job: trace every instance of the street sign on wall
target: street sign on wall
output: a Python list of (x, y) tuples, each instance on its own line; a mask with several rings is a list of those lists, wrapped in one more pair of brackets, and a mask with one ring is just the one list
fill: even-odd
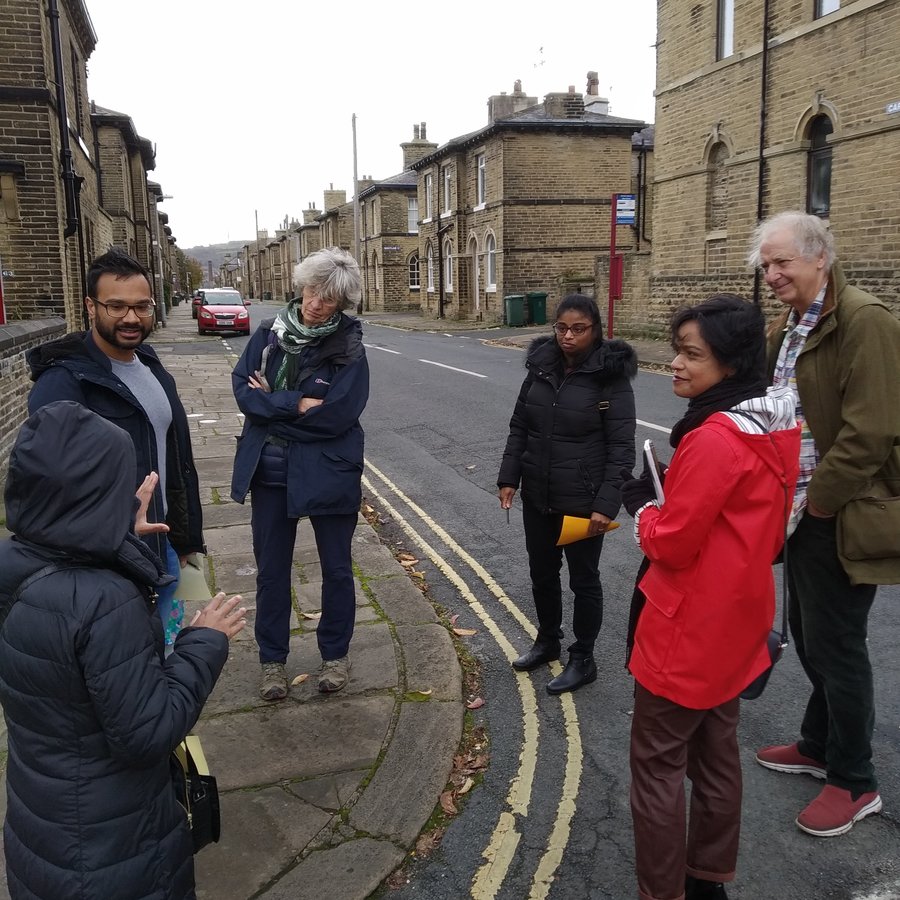
[(636, 199), (634, 194), (617, 194), (616, 217), (616, 225), (635, 225), (635, 220)]

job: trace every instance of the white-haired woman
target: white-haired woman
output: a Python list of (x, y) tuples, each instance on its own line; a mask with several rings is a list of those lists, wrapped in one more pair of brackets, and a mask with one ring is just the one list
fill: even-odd
[(232, 374), (234, 395), (245, 420), (235, 459), (231, 496), (240, 503), (251, 493), (253, 546), (258, 570), (255, 631), (262, 671), (259, 694), (269, 702), (286, 698), (288, 685), (285, 669), (291, 625), (291, 571), (298, 519), (308, 516), (313, 527), (322, 570), (321, 616), (316, 634), (322, 661), (318, 682), (320, 692), (339, 692), (349, 680), (349, 647), (355, 623), (355, 591), (351, 563), (351, 541), (360, 507), (364, 436), (359, 421), (368, 399), (369, 376), (360, 323), (342, 311), (354, 307), (361, 293), (358, 262), (343, 249), (331, 247), (311, 254), (296, 267), (294, 281), (300, 297), (290, 301), (274, 320), (263, 321), (250, 340)]

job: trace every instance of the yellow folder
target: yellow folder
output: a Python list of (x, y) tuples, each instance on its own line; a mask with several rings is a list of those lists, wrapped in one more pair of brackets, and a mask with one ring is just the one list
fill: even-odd
[[(557, 546), (561, 546), (587, 538), (590, 519), (586, 518), (570, 516), (564, 516), (559, 537), (556, 543)], [(619, 523), (613, 521), (606, 527), (606, 533), (619, 527)]]

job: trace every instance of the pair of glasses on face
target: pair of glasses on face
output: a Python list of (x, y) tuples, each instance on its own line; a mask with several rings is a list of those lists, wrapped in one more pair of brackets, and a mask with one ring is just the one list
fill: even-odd
[(576, 323), (572, 325), (566, 325), (562, 323), (555, 323), (553, 327), (554, 332), (561, 337), (566, 335), (567, 332), (571, 331), (574, 336), (578, 337), (584, 334), (594, 326), (581, 323)]
[(94, 299), (94, 303), (104, 307), (110, 316), (117, 319), (126, 317), (130, 311), (134, 311), (139, 318), (148, 318), (154, 315), (155, 303), (152, 301), (147, 301), (131, 304), (116, 300), (105, 302)]

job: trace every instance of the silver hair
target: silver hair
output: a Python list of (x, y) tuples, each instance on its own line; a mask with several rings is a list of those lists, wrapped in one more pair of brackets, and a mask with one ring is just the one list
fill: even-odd
[(780, 231), (788, 231), (793, 234), (795, 246), (800, 255), (808, 259), (815, 259), (824, 253), (826, 270), (830, 271), (836, 256), (833, 236), (822, 219), (817, 216), (798, 211), (786, 211), (767, 218), (757, 226), (753, 233), (747, 258), (750, 265), (755, 268), (761, 264), (760, 255), (761, 245), (774, 233)]
[(315, 252), (307, 256), (294, 268), (293, 283), (299, 296), (306, 287), (314, 288), (323, 299), (337, 300), (340, 309), (348, 309), (356, 306), (361, 296), (361, 277), (358, 263), (351, 254), (339, 247), (330, 247)]

